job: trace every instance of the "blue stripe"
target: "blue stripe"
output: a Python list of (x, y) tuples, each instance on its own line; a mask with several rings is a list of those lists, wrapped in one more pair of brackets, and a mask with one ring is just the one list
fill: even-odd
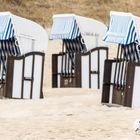
[(133, 37), (135, 29), (135, 27), (133, 27), (129, 38), (130, 38), (130, 41), (128, 43), (134, 42), (135, 39)]
[(8, 34), (9, 34), (6, 38), (8, 39), (14, 37), (10, 35), (13, 35), (11, 34), (13, 30), (12, 22), (9, 27), (9, 29)]
[(12, 30), (11, 27), (11, 18), (8, 24), (7, 30), (6, 30), (4, 39), (8, 40), (6, 39), (11, 38), (10, 35), (10, 31)]
[(76, 32), (75, 34), (76, 31), (76, 22), (75, 20), (74, 25), (72, 35), (70, 39), (74, 39), (75, 37)]
[(130, 38), (130, 33), (133, 23), (133, 22), (132, 20), (130, 27), (129, 26), (129, 31), (127, 36), (127, 40), (126, 40), (125, 44), (130, 44), (128, 42), (129, 36)]
[(13, 36), (12, 37), (13, 27), (11, 23), (9, 33), (9, 38), (12, 38)]
[(7, 39), (7, 37), (8, 35), (9, 37), (8, 32), (10, 28), (9, 29), (11, 22), (10, 23), (11, 19), (10, 19), (7, 27), (4, 33), (3, 38), (3, 39)]
[[(76, 26), (76, 29), (75, 29), (76, 30), (76, 33), (75, 33), (75, 38), (78, 37), (79, 27), (78, 26)], [(77, 25), (77, 24), (76, 24)]]
[(71, 27), (70, 25), (71, 30), (69, 34), (66, 36), (68, 36), (67, 39), (72, 39), (73, 35), (73, 30), (75, 25), (75, 21), (74, 17), (71, 25)]
[(134, 36), (135, 40), (135, 42), (138, 42), (138, 40), (136, 32), (135, 32)]
[(133, 38), (133, 42), (139, 41), (138, 40), (136, 32), (136, 29), (134, 29), (133, 37), (131, 38)]
[(79, 31), (80, 33), (79, 28), (77, 24), (75, 19), (75, 25), (73, 29), (73, 33), (71, 39), (73, 39), (77, 38), (80, 34)]
[(79, 38), (80, 34), (80, 29), (78, 27), (78, 31), (77, 35)]
[(14, 31), (12, 21), (10, 17), (8, 16), (5, 17), (1, 16), (0, 17), (0, 24), (2, 33), (0, 35), (0, 40), (7, 40), (13, 37), (14, 37)]
[(14, 37), (15, 33), (14, 34), (14, 30), (12, 30), (11, 37), (11, 38)]

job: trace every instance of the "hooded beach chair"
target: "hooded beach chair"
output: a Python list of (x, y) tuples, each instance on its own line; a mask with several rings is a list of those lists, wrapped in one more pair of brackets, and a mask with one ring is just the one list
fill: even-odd
[(118, 50), (116, 59), (112, 60), (106, 60), (105, 64), (104, 75), (103, 87), (102, 96), (102, 103), (110, 103), (122, 105), (131, 107), (135, 107), (140, 106), (140, 99), (139, 101), (140, 96), (139, 92), (140, 72), (140, 50), (139, 46), (140, 32), (140, 18), (135, 16), (131, 13), (113, 12), (114, 11), (110, 12), (110, 21), (108, 30), (105, 35), (103, 39), (107, 42), (114, 43), (118, 44)]
[(96, 20), (80, 16), (78, 16), (74, 14), (61, 14), (59, 15), (54, 15), (53, 18), (53, 23), (50, 36), (50, 39), (57, 40), (62, 40), (62, 50), (63, 51), (58, 54), (53, 54), (52, 59), (52, 87), (72, 87), (93, 88), (102, 88), (102, 84), (103, 70), (104, 61), (108, 56), (108, 48), (106, 47), (106, 43), (102, 41), (102, 38), (104, 33), (106, 29), (106, 26), (102, 23)]
[(24, 18), (14, 15), (9, 12), (0, 12), (0, 78), (1, 94), (6, 97), (15, 98), (38, 98), (43, 97), (42, 89), (43, 75), (44, 57), (47, 46), (48, 41), (48, 37), (46, 32), (41, 26), (34, 22)]

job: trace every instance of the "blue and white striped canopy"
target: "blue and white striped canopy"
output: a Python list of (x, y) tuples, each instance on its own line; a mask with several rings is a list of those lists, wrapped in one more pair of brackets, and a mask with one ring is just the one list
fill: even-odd
[(53, 19), (53, 25), (51, 30), (50, 39), (74, 39), (80, 35), (79, 27), (78, 26), (76, 22), (76, 20), (74, 16), (54, 16)]
[(0, 40), (7, 40), (13, 37), (14, 35), (14, 31), (13, 26), (10, 15), (0, 15)]
[(136, 24), (135, 19), (133, 15), (129, 13), (113, 12), (111, 12), (110, 17), (110, 21), (108, 29), (106, 34), (103, 39), (104, 41), (112, 43), (123, 44), (125, 45), (133, 43), (138, 41), (137, 27)]

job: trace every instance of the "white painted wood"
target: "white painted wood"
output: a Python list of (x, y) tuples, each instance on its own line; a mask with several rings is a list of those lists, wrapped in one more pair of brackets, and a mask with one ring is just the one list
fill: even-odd
[(16, 60), (15, 62), (14, 60), (14, 65), (13, 80), (13, 86), (12, 84), (13, 88), (12, 93), (12, 98), (21, 98), (21, 94), (19, 93), (21, 93), (22, 81), (22, 65), (23, 61), (21, 60)]
[(61, 66), (62, 60), (62, 56), (58, 56), (57, 63), (58, 65), (57, 70), (59, 74), (61, 71)]
[[(30, 95), (31, 87), (31, 82), (29, 81), (24, 81), (23, 87), (24, 85), (23, 94), (23, 99), (30, 99)], [(21, 94), (20, 92), (19, 94)]]
[(91, 49), (96, 47), (99, 46), (105, 46), (108, 44), (102, 40), (107, 28), (106, 27), (104, 24), (94, 19), (92, 19), (80, 16), (75, 16), (76, 20), (81, 32), (81, 34), (85, 42), (85, 43), (87, 50), (91, 50)]
[(89, 56), (82, 56), (81, 60), (82, 58), (81, 64), (82, 74), (81, 72), (82, 78), (81, 76), (82, 80), (81, 79), (82, 83), (82, 88), (89, 88)]
[(109, 104), (112, 104), (113, 90), (113, 86), (111, 85), (110, 85), (110, 89), (109, 98)]
[(112, 63), (111, 76), (111, 83), (114, 83), (114, 79), (115, 69), (116, 63)]
[(108, 53), (104, 50), (101, 50), (100, 53), (100, 89), (102, 89), (103, 83), (103, 79), (104, 69), (104, 65), (107, 54), (105, 53)]
[[(42, 63), (43, 59), (42, 56), (36, 55), (35, 54), (34, 68), (33, 79), (33, 83), (32, 98), (35, 99), (39, 99), (40, 97), (41, 80), (42, 72)], [(12, 98), (21, 98), (21, 94), (22, 80), (22, 66), (23, 60), (15, 60), (14, 63), (14, 70), (13, 85)], [(32, 66), (33, 56), (29, 56), (25, 58), (25, 62), (24, 75), (26, 78), (31, 78), (32, 76)], [(24, 80), (23, 87), (24, 85), (23, 92), (23, 98), (26, 99), (30, 99), (31, 87), (31, 81), (28, 81)]]
[(57, 78), (57, 87), (60, 88), (60, 75), (58, 75)]
[[(32, 21), (15, 15), (11, 14), (11, 16), (15, 32), (15, 35), (18, 40), (20, 49), (21, 49), (22, 53), (23, 54), (24, 54), (31, 51), (31, 50), (33, 51), (37, 51), (46, 52), (47, 47), (48, 43), (48, 36), (46, 30), (38, 24)], [(28, 43), (31, 42), (34, 41), (34, 43), (32, 44)], [(29, 46), (26, 46), (27, 45)]]
[[(98, 71), (98, 53), (99, 52), (95, 51), (91, 53), (91, 71)], [(98, 86), (98, 75), (96, 74), (91, 74), (91, 88), (96, 88), (97, 90)]]
[[(61, 66), (62, 60), (62, 56), (58, 56), (57, 62), (58, 66), (57, 69), (58, 73), (61, 73)], [(60, 88), (60, 75), (58, 75), (57, 78), (57, 87)]]
[[(116, 63), (112, 63), (111, 76), (111, 81), (109, 82), (114, 83), (114, 79), (115, 69)], [(113, 90), (113, 86), (111, 84), (110, 86), (109, 99), (109, 103), (112, 104)]]
[(98, 53), (99, 52), (95, 51), (91, 53), (91, 70), (96, 71), (98, 70)]
[[(29, 78), (33, 77), (32, 76), (32, 66), (33, 56), (29, 56), (25, 58), (24, 74), (24, 77)], [(30, 98), (31, 85), (31, 81), (28, 81), (24, 80), (24, 85), (23, 94), (23, 98), (31, 99)]]
[(34, 74), (33, 89), (33, 93), (32, 98), (35, 99), (39, 99), (40, 97), (40, 90), (41, 84), (40, 85), (41, 81), (42, 66), (42, 56), (36, 55), (35, 57), (34, 70)]
[(139, 107), (140, 107), (140, 67), (138, 66), (136, 66), (135, 69), (134, 82), (133, 92), (132, 103), (132, 108)]
[(32, 64), (33, 60), (33, 55), (26, 57), (25, 60), (24, 75), (26, 77), (31, 77), (32, 75), (32, 66), (33, 62)]
[(98, 78), (97, 74), (91, 74), (91, 88), (93, 89), (97, 89), (98, 87)]
[(27, 54), (26, 53), (34, 51), (33, 47), (32, 46), (33, 40), (28, 38), (19, 37), (19, 41), (21, 46), (23, 46), (25, 47), (21, 48), (23, 54)]

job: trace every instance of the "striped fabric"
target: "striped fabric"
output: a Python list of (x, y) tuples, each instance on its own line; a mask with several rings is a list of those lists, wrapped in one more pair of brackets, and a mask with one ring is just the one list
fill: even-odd
[(134, 16), (131, 14), (122, 14), (115, 12), (116, 13), (111, 13), (110, 21), (108, 30), (106, 34), (103, 39), (103, 40), (107, 42), (120, 44), (127, 45), (138, 41), (137, 28), (135, 20), (135, 16)]
[(67, 17), (54, 17), (53, 20), (53, 24), (51, 32), (50, 39), (73, 39), (77, 38), (80, 34), (79, 27), (77, 25), (76, 20), (74, 16), (69, 16)]
[(3, 81), (5, 78), (7, 67), (7, 60), (8, 56), (17, 56), (21, 55), (19, 45), (18, 47), (15, 43), (15, 38), (11, 38), (7, 40), (1, 40), (0, 43), (0, 81)]
[(21, 55), (20, 49), (18, 43), (15, 43), (16, 39), (14, 36), (14, 30), (12, 20), (10, 14), (2, 15), (4, 14), (0, 15), (0, 88), (2, 83), (3, 84), (5, 80), (6, 76), (7, 64), (7, 60), (8, 56), (17, 56)]
[(63, 39), (63, 49), (64, 47), (63, 51), (64, 55), (62, 57), (61, 70), (61, 74), (64, 75), (72, 75), (74, 74), (75, 66), (75, 62), (76, 54), (82, 52), (86, 51), (86, 47), (85, 45), (81, 43), (82, 36), (81, 35), (75, 39), (72, 40), (68, 39)]
[(0, 18), (0, 40), (7, 40), (13, 37), (14, 35), (14, 31), (13, 26), (10, 15), (1, 15)]

